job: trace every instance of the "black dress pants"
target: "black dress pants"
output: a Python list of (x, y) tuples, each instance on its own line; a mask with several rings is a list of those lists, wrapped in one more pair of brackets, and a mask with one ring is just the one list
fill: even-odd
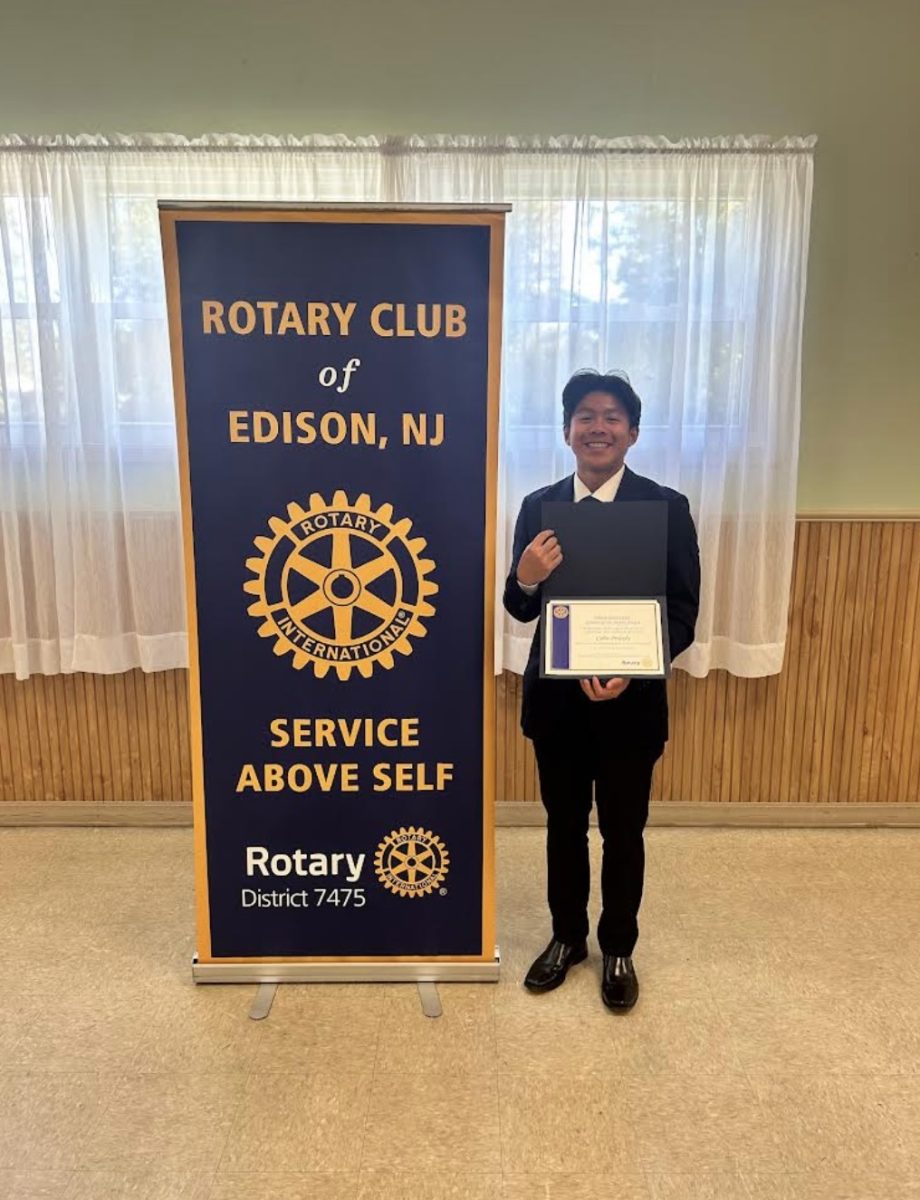
[(543, 804), (547, 812), (547, 888), (554, 938), (572, 945), (585, 941), (588, 933), (588, 902), (590, 887), (588, 832), (593, 793), (603, 845), (601, 888), (603, 907), (598, 929), (598, 940), (603, 953), (618, 956), (631, 956), (638, 937), (638, 915), (642, 895), (645, 863), (643, 833), (647, 820), (653, 768), (661, 753), (641, 746), (614, 749), (601, 738), (539, 738), (534, 741)]

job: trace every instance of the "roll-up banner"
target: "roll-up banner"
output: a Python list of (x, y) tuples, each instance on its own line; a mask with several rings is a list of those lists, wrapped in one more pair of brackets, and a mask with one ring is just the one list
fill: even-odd
[(164, 203), (160, 205), (178, 433), (188, 608), (197, 925), (194, 976), (198, 981), (495, 979), (498, 972), (494, 912), (494, 559), (504, 206), (461, 208), (305, 207)]

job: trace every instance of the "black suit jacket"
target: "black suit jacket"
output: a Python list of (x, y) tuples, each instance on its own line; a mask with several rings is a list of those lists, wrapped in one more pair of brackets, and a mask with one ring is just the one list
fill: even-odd
[[(635, 747), (654, 754), (660, 753), (668, 736), (668, 714), (665, 681), (633, 679), (618, 699), (600, 702), (588, 701), (576, 680), (549, 680), (540, 678), (541, 619), (538, 623), (523, 680), (522, 729), (527, 738), (578, 737), (579, 733), (600, 735), (614, 747)], [(613, 503), (664, 499), (668, 504), (667, 615), (671, 657), (675, 657), (692, 643), (699, 604), (700, 570), (697, 536), (686, 497), (626, 468)], [(512, 563), (504, 593), (504, 607), (516, 619), (526, 623), (542, 616), (542, 587), (530, 596), (517, 583), (517, 566), (524, 549), (542, 529), (541, 505), (545, 501), (574, 501), (574, 475), (560, 481), (531, 493), (524, 499), (515, 529)], [(571, 745), (577, 753), (577, 741)]]

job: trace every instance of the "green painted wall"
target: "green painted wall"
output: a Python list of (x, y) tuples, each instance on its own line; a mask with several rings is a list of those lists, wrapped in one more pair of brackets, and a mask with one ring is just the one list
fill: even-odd
[(4, 0), (0, 12), (0, 132), (132, 132), (559, 133), (703, 135), (738, 133), (818, 133), (806, 332), (799, 508), (805, 510), (920, 510), (920, 69), (920, 3), (913, 0), (642, 0), (630, 5), (617, 0), (472, 0), (449, 4), (433, 0), (328, 0), (190, 0), (143, 4), (128, 0)]

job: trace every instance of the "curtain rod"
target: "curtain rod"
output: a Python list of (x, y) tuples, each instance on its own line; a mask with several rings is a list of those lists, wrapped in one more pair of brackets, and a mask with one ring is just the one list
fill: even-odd
[(99, 151), (122, 153), (171, 153), (177, 151), (211, 153), (257, 151), (261, 153), (324, 152), (339, 154), (368, 153), (411, 156), (450, 153), (486, 155), (637, 155), (705, 153), (720, 154), (811, 154), (817, 142), (816, 135), (773, 138), (761, 135), (715, 138), (691, 138), (675, 141), (662, 137), (644, 137), (604, 139), (596, 137), (522, 138), (476, 138), (460, 136), (400, 136), (348, 138), (343, 135), (311, 135), (304, 138), (215, 134), (190, 139), (182, 135), (147, 134), (143, 135), (41, 135), (30, 138), (16, 135), (0, 137), (0, 152), (65, 154)]

